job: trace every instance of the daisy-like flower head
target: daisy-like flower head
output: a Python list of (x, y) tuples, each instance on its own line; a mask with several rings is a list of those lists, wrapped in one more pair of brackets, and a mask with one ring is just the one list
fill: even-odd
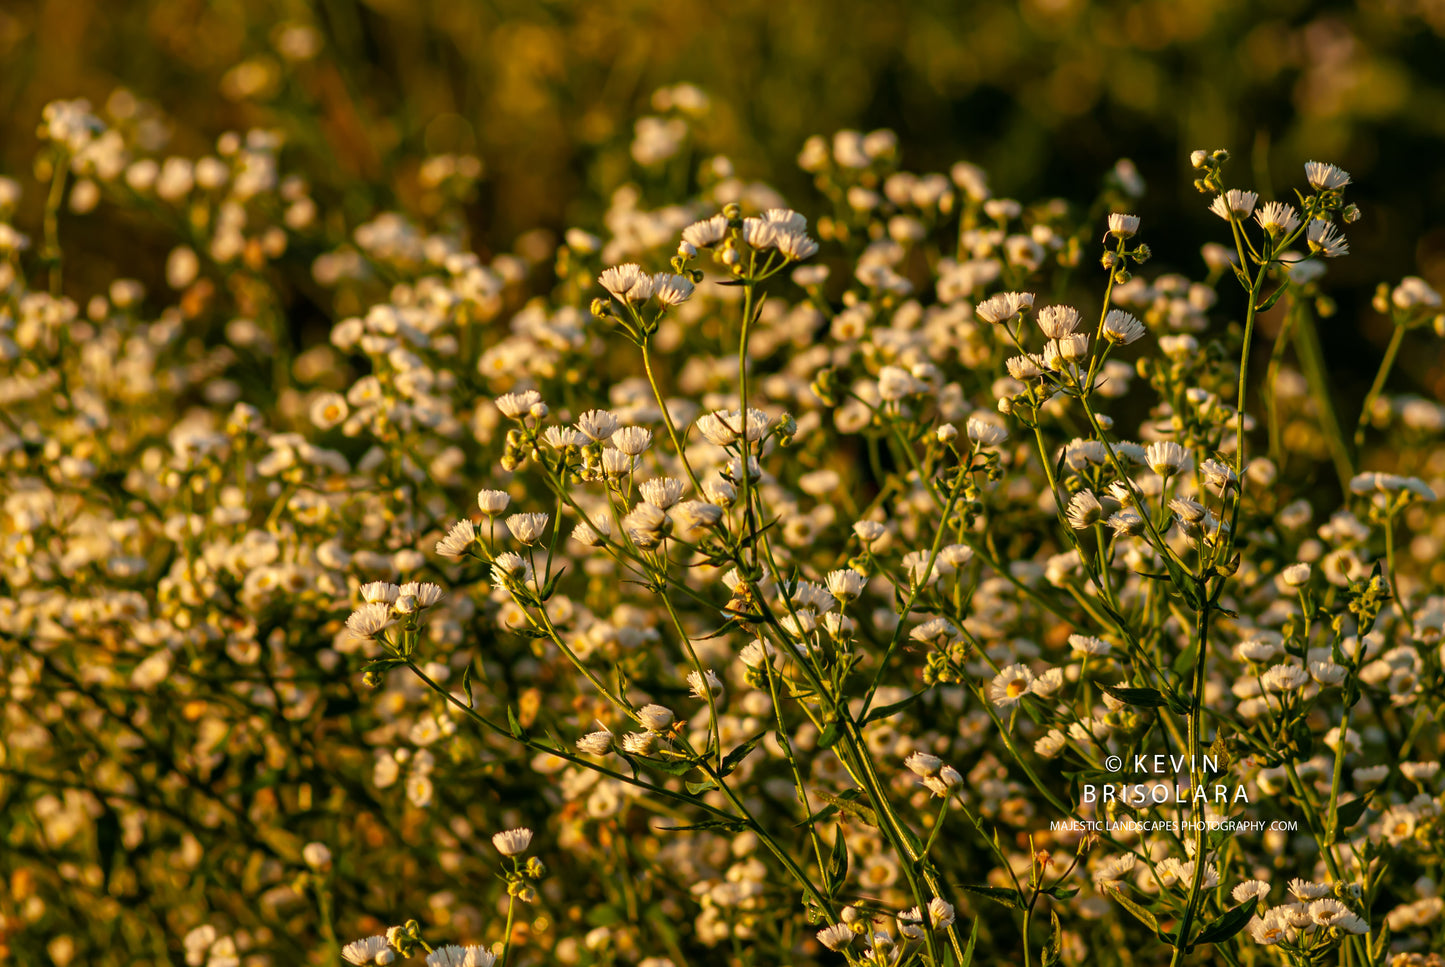
[(1268, 202), (1263, 205), (1254, 217), (1261, 227), (1273, 237), (1288, 235), (1300, 225), (1299, 215), (1293, 206), (1282, 202)]
[(584, 735), (577, 740), (576, 746), (579, 752), (600, 756), (608, 754), (612, 749), (615, 737), (610, 731), (602, 730)]
[(1261, 678), (1261, 682), (1266, 690), (1280, 693), (1294, 691), (1303, 687), (1309, 680), (1309, 675), (1301, 666), (1285, 663), (1273, 666), (1265, 672)]
[(653, 276), (643, 271), (641, 267), (633, 262), (605, 269), (598, 279), (600, 285), (621, 302), (631, 304), (644, 302), (653, 295), (654, 287)]
[(484, 947), (475, 945), (464, 947), (457, 945), (447, 945), (436, 949), (426, 956), (425, 961), (427, 967), (493, 967), (496, 961), (496, 956)]
[(470, 519), (464, 519), (454, 524), (446, 536), (441, 540), (437, 542), (435, 549), (438, 554), (445, 557), (460, 559), (477, 540), (477, 530), (475, 525)]
[(393, 623), (394, 618), (391, 604), (387, 602), (368, 602), (355, 610), (346, 620), (346, 627), (353, 636), (368, 639), (374, 638)]
[(995, 324), (1005, 323), (1017, 317), (1021, 312), (1033, 308), (1034, 293), (1018, 292), (1007, 292), (998, 294), (975, 306), (975, 316), (985, 322)]
[(632, 732), (625, 735), (622, 740), (622, 748), (625, 753), (632, 755), (650, 755), (656, 750), (658, 741), (656, 735), (651, 732), (645, 731), (641, 732)]
[(532, 842), (533, 832), (527, 828), (517, 828), (493, 834), (492, 841), (495, 848), (504, 856), (515, 856), (524, 852)]
[(1206, 483), (1222, 494), (1227, 490), (1237, 486), (1238, 479), (1233, 469), (1220, 461), (1212, 459), (1207, 459), (1200, 465), (1200, 469)]
[(430, 582), (410, 582), (401, 586), (400, 591), (400, 598), (412, 597), (417, 609), (423, 609), (432, 607), (439, 603), (445, 595), (445, 591), (439, 586)]
[(359, 592), (363, 600), (370, 603), (379, 602), (390, 604), (395, 603), (401, 592), (399, 586), (388, 582), (377, 581), (361, 586)]
[(1253, 211), (1258, 201), (1258, 193), (1237, 189), (1231, 189), (1223, 194), (1216, 196), (1210, 207), (1211, 212), (1223, 219), (1229, 220), (1232, 213), (1235, 218), (1242, 219), (1248, 217)]
[(653, 277), (653, 291), (659, 302), (669, 306), (675, 306), (685, 302), (692, 297), (695, 288), (693, 282), (685, 276), (668, 273), (660, 273)]
[(831, 594), (838, 600), (844, 602), (853, 600), (860, 596), (865, 584), (864, 577), (855, 570), (849, 568), (829, 572), (825, 579), (826, 586)]
[(1258, 897), (1262, 906), (1268, 895), (1270, 887), (1268, 883), (1262, 880), (1249, 880), (1236, 885), (1231, 892), (1232, 899), (1238, 903), (1245, 903), (1252, 897)]
[(1349, 173), (1332, 164), (1310, 161), (1304, 164), (1306, 177), (1310, 185), (1320, 190), (1340, 190), (1351, 183), (1351, 177)]
[(1076, 494), (1070, 502), (1066, 512), (1066, 517), (1071, 527), (1076, 530), (1085, 530), (1101, 520), (1102, 512), (1102, 506), (1093, 492), (1089, 490), (1084, 490)]
[(479, 509), (489, 517), (499, 516), (510, 504), (510, 496), (502, 491), (485, 489), (478, 492), (477, 499)]
[(988, 688), (988, 697), (991, 703), (999, 707), (1008, 707), (1016, 704), (1029, 693), (1034, 677), (1025, 665), (1016, 663), (1001, 670), (993, 679)]
[(381, 958), (387, 954), (395, 955), (384, 935), (375, 935), (347, 944), (342, 950), (342, 958), (350, 964), (359, 965), (371, 965), (385, 962), (389, 963), (390, 959), (382, 962)]
[(1261, 916), (1256, 916), (1249, 922), (1248, 927), (1252, 939), (1258, 944), (1266, 946), (1276, 945), (1288, 939), (1290, 930), (1289, 925), (1281, 912), (1281, 908), (1276, 908)]
[(915, 751), (905, 758), (904, 764), (908, 769), (921, 778), (936, 775), (943, 765), (943, 760), (932, 754), (921, 751)]
[(551, 516), (546, 513), (523, 513), (512, 515), (506, 519), (506, 527), (518, 541), (525, 545), (535, 544), (543, 535)]
[(837, 923), (824, 928), (817, 933), (817, 938), (822, 945), (831, 951), (842, 951), (852, 943), (856, 936), (850, 926), (844, 923)]
[(1146, 328), (1139, 320), (1129, 313), (1115, 309), (1108, 312), (1105, 317), (1103, 329), (1103, 336), (1108, 342), (1123, 345), (1127, 345), (1136, 341), (1146, 334)]
[(1329, 884), (1305, 880), (1301, 878), (1292, 878), (1289, 882), (1288, 887), (1289, 893), (1302, 903), (1330, 896), (1332, 891)]
[(1171, 441), (1155, 441), (1146, 448), (1146, 459), (1149, 466), (1159, 476), (1167, 478), (1187, 470), (1193, 465), (1192, 458), (1187, 450), (1178, 443)]
[[(688, 673), (687, 679), (692, 697), (701, 699), (706, 697), (704, 690), (704, 677), (694, 670)], [(724, 690), (724, 685), (713, 670), (709, 669), (706, 673), (706, 688), (715, 696), (720, 696)]]
[(652, 432), (648, 428), (637, 426), (628, 426), (616, 430), (611, 437), (611, 443), (617, 449), (630, 456), (637, 456), (644, 452), (652, 445)]
[(520, 419), (528, 414), (532, 406), (541, 402), (541, 394), (533, 389), (519, 393), (508, 393), (496, 398), (495, 403), (501, 413), (505, 416), (512, 419)]
[(1132, 511), (1122, 510), (1108, 517), (1106, 523), (1119, 537), (1135, 537), (1143, 533), (1146, 528), (1146, 522), (1142, 516)]
[(493, 582), (498, 585), (504, 587), (514, 583), (524, 583), (532, 578), (532, 568), (529, 562), (518, 553), (507, 551), (496, 556), (491, 571)]
[(790, 261), (800, 261), (808, 259), (818, 251), (818, 243), (802, 231), (787, 231), (777, 233), (775, 240), (775, 246), (780, 253)]
[(1036, 321), (1043, 334), (1050, 339), (1059, 339), (1072, 334), (1076, 331), (1081, 321), (1080, 315), (1075, 308), (1065, 305), (1051, 305), (1043, 308), (1037, 313)]
[(577, 420), (577, 429), (590, 440), (594, 442), (606, 442), (618, 428), (619, 420), (614, 414), (606, 410), (591, 410), (583, 413)]
[(652, 703), (644, 706), (638, 710), (638, 719), (646, 728), (655, 733), (664, 731), (673, 723), (675, 716), (671, 710), (658, 704)]
[(709, 218), (698, 221), (686, 227), (682, 233), (683, 240), (698, 249), (707, 248), (723, 240), (726, 236), (728, 228), (728, 220), (724, 214), (718, 214)]
[(1140, 223), (1140, 216), (1120, 213), (1110, 213), (1108, 220), (1109, 234), (1119, 238), (1128, 238), (1137, 233)]
[(997, 446), (1009, 438), (1008, 430), (995, 418), (976, 413), (969, 416), (966, 426), (969, 438), (975, 443), (983, 447)]
[(1335, 225), (1326, 221), (1315, 219), (1310, 222), (1307, 228), (1307, 243), (1311, 252), (1327, 258), (1339, 257), (1349, 254), (1348, 241)]
[(1310, 564), (1301, 562), (1286, 566), (1281, 573), (1281, 577), (1285, 585), (1292, 588), (1299, 588), (1308, 583), (1311, 573)]

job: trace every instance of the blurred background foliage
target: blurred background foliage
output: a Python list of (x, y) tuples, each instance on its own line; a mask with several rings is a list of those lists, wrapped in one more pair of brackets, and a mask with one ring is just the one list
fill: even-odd
[[(1236, 153), (1238, 179), (1267, 165), (1276, 184), (1293, 183), (1301, 160), (1326, 157), (1353, 172), (1367, 213), (1358, 250), (1384, 243), (1392, 266), (1417, 256), (1433, 268), (1445, 255), (1438, 222), (1445, 193), (1445, 168), (1435, 163), (1445, 139), (1445, 89), (1438, 71), (1445, 7), (1439, 0), (1111, 2), (1025, 0), (1021, 3), (732, 0), (729, 4), (534, 0), (163, 0), (20, 0), (0, 12), (3, 167), (23, 173), (35, 152), (34, 119), (52, 98), (86, 96), (99, 106), (118, 85), (162, 105), (173, 128), (172, 150), (203, 151), (223, 128), (280, 127), (296, 149), (325, 163), (297, 167), (330, 174), (338, 191), (366, 195), (396, 190), (405, 204), (408, 169), (427, 153), (474, 152), (484, 159), (489, 174), (476, 205), (481, 244), (506, 245), (521, 231), (592, 218), (622, 173), (608, 163), (657, 87), (690, 80), (715, 97), (703, 148), (726, 152), (748, 173), (765, 176), (793, 197), (807, 180), (791, 162), (806, 136), (846, 127), (891, 127), (899, 133), (908, 166), (930, 171), (967, 156), (992, 172), (996, 190), (1021, 196), (1092, 192), (1098, 178), (1119, 156), (1132, 156), (1153, 188), (1151, 220), (1202, 215), (1182, 172), (1191, 147), (1228, 147)], [(300, 25), (318, 32), (308, 40), (288, 29)]]
[[(959, 2), (955, 0), (733, 0), (727, 4), (633, 0), (587, 3), (558, 0), (18, 0), (0, 10), (0, 170), (23, 175), (35, 156), (34, 120), (52, 98), (86, 96), (99, 107), (118, 86), (163, 107), (172, 152), (203, 153), (222, 130), (259, 126), (285, 131), (292, 164), (358, 221), (380, 204), (417, 208), (416, 171), (428, 153), (475, 153), (487, 171), (469, 211), (476, 248), (496, 252), (527, 230), (597, 225), (611, 190), (626, 179), (633, 125), (658, 87), (690, 80), (710, 93), (715, 103), (695, 149), (728, 154), (743, 174), (768, 179), (797, 205), (808, 202), (807, 176), (792, 161), (806, 136), (847, 127), (896, 129), (911, 170), (941, 170), (962, 157), (984, 165), (1002, 194), (1088, 198), (1117, 157), (1132, 157), (1151, 188), (1141, 210), (1154, 248), (1169, 266), (1198, 271), (1198, 254), (1171, 247), (1171, 235), (1194, 238), (1207, 215), (1186, 174), (1189, 149), (1227, 147), (1235, 153), (1234, 178), (1262, 189), (1297, 183), (1304, 159), (1330, 160), (1353, 172), (1365, 218), (1351, 233), (1355, 256), (1336, 265), (1335, 282), (1353, 290), (1360, 323), (1344, 330), (1383, 343), (1389, 324), (1365, 317), (1374, 283), (1419, 272), (1439, 287), (1445, 277), (1445, 90), (1438, 70), (1445, 16), (1442, 0), (1190, 0)], [(146, 226), (121, 225), (67, 237), (90, 257), (91, 276), (145, 275), (163, 253), (146, 248)], [(1333, 358), (1349, 360), (1362, 347), (1338, 332), (1326, 341)], [(1415, 365), (1415, 380), (1429, 382), (1434, 367)], [(1193, 231), (1169, 232), (1182, 219)]]

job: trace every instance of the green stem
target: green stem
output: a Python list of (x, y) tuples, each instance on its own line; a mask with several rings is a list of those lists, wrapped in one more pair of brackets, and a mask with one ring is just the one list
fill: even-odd
[(1386, 381), (1401, 346), (1406, 329), (1397, 323), (1378, 371), (1364, 402), (1354, 436), (1354, 444), (1357, 450), (1363, 445), (1374, 402), (1383, 390)]

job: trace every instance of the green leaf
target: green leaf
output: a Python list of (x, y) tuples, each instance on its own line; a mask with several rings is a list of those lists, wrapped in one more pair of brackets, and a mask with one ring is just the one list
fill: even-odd
[(1365, 796), (1344, 803), (1338, 804), (1336, 812), (1337, 818), (1336, 831), (1348, 829), (1354, 826), (1362, 817), (1369, 805), (1371, 797)]
[(964, 950), (963, 959), (960, 967), (971, 967), (973, 960), (973, 956), (976, 944), (979, 926), (979, 920), (975, 917), (968, 942)]
[(827, 724), (818, 739), (817, 744), (819, 748), (826, 749), (831, 748), (841, 737), (841, 731), (836, 721)]
[(648, 764), (656, 770), (671, 776), (681, 777), (697, 768), (697, 760), (690, 758), (668, 758), (654, 761), (650, 760)]
[(1153, 914), (1126, 894), (1122, 888), (1115, 883), (1100, 883), (1107, 894), (1157, 934), (1158, 930), (1158, 922)]
[(692, 795), (700, 795), (718, 788), (717, 784), (710, 779), (699, 781), (691, 781), (685, 782), (685, 787), (687, 792)]
[(1061, 900), (1071, 898), (1080, 892), (1079, 888), (1075, 886), (1070, 886), (1056, 885), (1041, 892), (1047, 895)]
[(1274, 306), (1284, 294), (1288, 291), (1289, 287), (1288, 282), (1281, 285), (1261, 304), (1256, 307), (1256, 312), (1261, 312), (1266, 311)]
[[(876, 828), (878, 824), (877, 814), (871, 807), (855, 801), (846, 795), (836, 796), (820, 790), (816, 796), (840, 811), (846, 813), (867, 825)], [(856, 794), (857, 790), (848, 791)]]
[(654, 827), (661, 830), (670, 831), (688, 831), (723, 830), (733, 832), (741, 832), (748, 828), (747, 823), (741, 820), (712, 820), (688, 825), (665, 827)]
[(836, 833), (825, 878), (825, 887), (830, 896), (837, 895), (842, 888), (846, 880), (849, 864), (848, 852), (844, 836), (840, 828)]
[(470, 658), (464, 671), (462, 682), (462, 687), (466, 697), (468, 708), (475, 708), (472, 689), (472, 676), (473, 664)]
[(994, 901), (1012, 909), (1023, 910), (1026, 906), (1019, 890), (1002, 888), (979, 884), (959, 884), (960, 888), (968, 892), (994, 900)]
[(1100, 688), (1116, 699), (1128, 705), (1141, 708), (1158, 708), (1168, 704), (1168, 699), (1160, 690), (1152, 687), (1146, 688), (1117, 686), (1100, 683)]
[(524, 736), (524, 731), (517, 719), (511, 706), (508, 706), (506, 712), (509, 732), (515, 739), (522, 739)]
[(1243, 904), (1226, 912), (1207, 925), (1192, 942), (1193, 945), (1206, 944), (1216, 944), (1232, 938), (1244, 928), (1253, 916), (1259, 900), (1256, 895)]
[(913, 694), (900, 701), (884, 706), (869, 710), (859, 724), (865, 726), (872, 722), (886, 719), (914, 703), (925, 694), (925, 690)]
[(1058, 967), (1062, 962), (1062, 929), (1057, 913), (1051, 909), (1050, 913), (1051, 929), (1050, 936), (1042, 952), (1043, 967)]
[(733, 772), (736, 768), (756, 747), (766, 734), (766, 730), (753, 736), (727, 754), (719, 771), (721, 776), (725, 777)]
[(362, 671), (365, 673), (386, 671), (390, 669), (407, 663), (405, 659), (391, 658), (383, 658), (371, 662), (363, 666)]

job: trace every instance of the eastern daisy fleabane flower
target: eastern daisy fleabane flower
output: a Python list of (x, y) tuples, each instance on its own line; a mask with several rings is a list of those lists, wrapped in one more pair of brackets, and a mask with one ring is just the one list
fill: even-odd
[(1340, 190), (1351, 183), (1351, 177), (1349, 173), (1332, 164), (1313, 161), (1308, 161), (1304, 166), (1306, 177), (1310, 185), (1321, 190)]
[(1075, 333), (1081, 321), (1080, 313), (1069, 305), (1051, 305), (1040, 309), (1036, 316), (1036, 323), (1044, 335), (1050, 339), (1060, 339)]
[(1224, 193), (1216, 196), (1210, 206), (1210, 211), (1226, 221), (1230, 220), (1232, 214), (1237, 219), (1246, 218), (1253, 212), (1258, 201), (1258, 193), (1237, 189), (1230, 189)]
[(1334, 258), (1350, 254), (1347, 239), (1332, 223), (1318, 219), (1310, 221), (1307, 230), (1307, 243), (1311, 252), (1327, 258)]
[(356, 965), (391, 964), (395, 958), (395, 953), (384, 935), (374, 935), (345, 945), (342, 949), (342, 958), (350, 964)]
[(576, 425), (578, 430), (592, 442), (604, 442), (610, 439), (611, 435), (618, 429), (620, 422), (614, 413), (606, 410), (590, 410), (583, 413), (578, 417)]
[(532, 830), (523, 827), (496, 833), (492, 838), (493, 845), (502, 855), (511, 857), (523, 853), (531, 843), (533, 836)]
[(1073, 529), (1078, 530), (1085, 530), (1101, 520), (1102, 512), (1102, 506), (1093, 492), (1088, 490), (1083, 490), (1074, 496), (1070, 502), (1066, 511), (1066, 518)]
[(704, 687), (715, 696), (720, 696), (724, 690), (724, 685), (713, 670), (709, 669), (706, 673), (705, 686), (704, 685), (704, 677), (695, 670), (688, 673), (687, 679), (690, 689), (690, 694), (695, 698), (702, 699), (706, 697)]
[(1108, 342), (1121, 345), (1127, 345), (1136, 341), (1146, 334), (1146, 327), (1136, 318), (1124, 310), (1113, 309), (1106, 314), (1103, 327), (1103, 336)]
[(659, 302), (664, 305), (673, 306), (679, 305), (691, 298), (695, 288), (693, 282), (685, 276), (667, 273), (660, 273), (653, 278), (653, 292)]
[(511, 498), (506, 492), (496, 490), (484, 489), (477, 493), (477, 501), (480, 511), (489, 517), (495, 517), (504, 512), (510, 503)]
[(658, 742), (657, 736), (654, 732), (645, 731), (628, 733), (622, 737), (622, 752), (632, 755), (650, 755), (656, 750)]
[(1200, 471), (1206, 483), (1221, 494), (1237, 486), (1238, 482), (1237, 476), (1232, 468), (1220, 461), (1212, 459), (1207, 459), (1200, 464)]
[(1187, 470), (1194, 464), (1188, 451), (1178, 443), (1171, 441), (1157, 441), (1146, 447), (1146, 459), (1150, 469), (1161, 477), (1167, 478)]
[(1310, 680), (1308, 674), (1302, 667), (1292, 664), (1278, 664), (1268, 669), (1261, 678), (1261, 683), (1267, 691), (1284, 693), (1300, 689)]
[(368, 639), (374, 638), (394, 622), (393, 608), (389, 602), (368, 602), (353, 611), (346, 621), (346, 627), (353, 636)]
[(1294, 207), (1285, 202), (1266, 202), (1255, 214), (1255, 219), (1261, 227), (1274, 238), (1292, 233), (1300, 224), (1300, 216)]
[(541, 402), (541, 394), (533, 389), (518, 393), (508, 393), (496, 398), (494, 402), (500, 412), (505, 416), (512, 419), (520, 419), (529, 414), (532, 407)]
[(579, 752), (600, 756), (607, 755), (612, 749), (615, 739), (614, 734), (606, 730), (601, 730), (584, 735), (577, 740), (576, 745)]
[(856, 936), (852, 928), (847, 923), (836, 923), (821, 929), (816, 935), (819, 942), (828, 949), (836, 952), (843, 950), (853, 942)]
[(997, 419), (979, 414), (972, 414), (968, 419), (966, 426), (970, 440), (982, 447), (996, 446), (1008, 439), (1009, 434), (1007, 429)]
[(613, 433), (611, 439), (612, 446), (630, 456), (636, 456), (646, 451), (652, 445), (652, 433), (648, 428), (637, 426), (621, 427)]
[(485, 947), (474, 945), (464, 947), (457, 945), (447, 945), (435, 949), (425, 957), (426, 967), (492, 967), (496, 962), (496, 956)]
[(1015, 318), (1022, 312), (1032, 308), (1035, 294), (1026, 292), (1006, 292), (997, 294), (975, 307), (975, 315), (982, 321), (993, 324), (1005, 323)]
[(652, 732), (656, 733), (666, 731), (672, 724), (675, 717), (671, 710), (658, 704), (650, 703), (639, 709), (637, 715), (641, 724)]
[(635, 304), (644, 302), (652, 296), (654, 291), (654, 278), (635, 263), (627, 263), (604, 270), (599, 277), (598, 283), (618, 300), (626, 304)]
[(442, 556), (457, 559), (463, 557), (472, 546), (477, 542), (478, 536), (476, 525), (469, 519), (463, 519), (454, 524), (446, 536), (437, 542), (435, 547), (436, 553)]
[(728, 218), (722, 214), (718, 214), (711, 217), (697, 221), (683, 229), (682, 234), (683, 240), (697, 249), (707, 248), (723, 240), (726, 236), (728, 229)]
[(527, 560), (517, 553), (509, 551), (497, 555), (490, 570), (494, 583), (504, 587), (515, 584), (523, 584), (532, 579), (533, 573), (531, 565)]
[(1034, 677), (1029, 669), (1021, 663), (1016, 663), (1003, 669), (993, 678), (988, 687), (988, 698), (991, 703), (999, 707), (1008, 707), (1016, 704), (1029, 693)]
[(1115, 237), (1125, 239), (1131, 237), (1137, 233), (1140, 223), (1139, 216), (1115, 212), (1108, 215), (1108, 232)]
[(517, 540), (525, 545), (531, 545), (540, 540), (544, 533), (550, 518), (549, 513), (522, 513), (512, 515), (506, 519), (505, 523), (508, 529)]
[(1106, 524), (1120, 537), (1131, 537), (1138, 536), (1143, 533), (1146, 527), (1146, 522), (1142, 516), (1132, 510), (1122, 510), (1113, 514), (1106, 520)]

